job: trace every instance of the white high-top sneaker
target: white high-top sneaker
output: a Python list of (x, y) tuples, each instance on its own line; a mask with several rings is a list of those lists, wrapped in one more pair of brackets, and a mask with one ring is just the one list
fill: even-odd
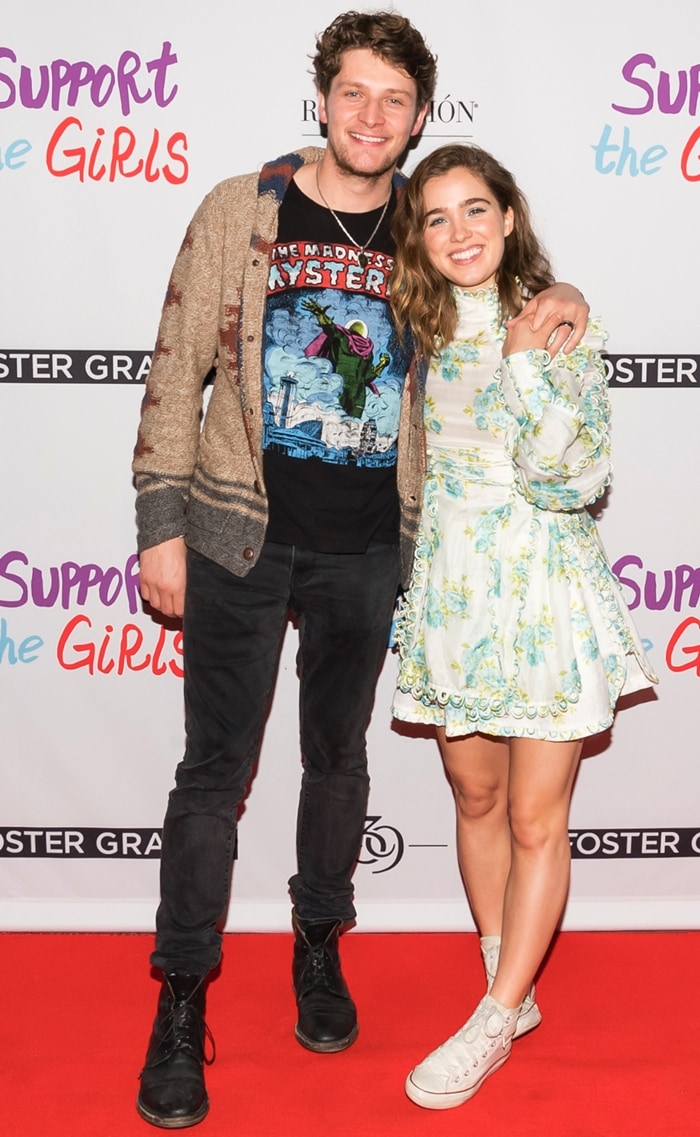
[(459, 1106), (475, 1095), (487, 1077), (500, 1068), (508, 1058), (518, 1017), (518, 1008), (506, 1008), (490, 995), (485, 995), (472, 1016), (462, 1028), (410, 1072), (405, 1084), (406, 1094), (414, 1103), (428, 1109), (441, 1110)]
[[(542, 1016), (535, 1000), (535, 988), (533, 983), (522, 1002), (514, 1035), (514, 1040), (538, 1026), (541, 1021)], [(480, 938), (480, 944), (487, 980), (487, 991), (490, 992), (494, 981), (498, 965), (501, 939), (497, 936), (489, 936)]]

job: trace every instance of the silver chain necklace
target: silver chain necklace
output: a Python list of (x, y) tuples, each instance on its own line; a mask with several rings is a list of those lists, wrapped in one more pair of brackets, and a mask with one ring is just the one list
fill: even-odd
[(361, 268), (365, 269), (369, 261), (365, 251), (372, 241), (377, 233), (385, 217), (391, 197), (391, 192), (385, 203), (382, 212), (376, 225), (372, 232), (362, 246), (350, 233), (327, 201), (321, 189), (319, 179), (319, 165), (317, 164), (315, 169), (316, 185), (318, 193), (323, 203), (330, 212), (336, 223), (345, 235), (359, 251), (358, 260)]

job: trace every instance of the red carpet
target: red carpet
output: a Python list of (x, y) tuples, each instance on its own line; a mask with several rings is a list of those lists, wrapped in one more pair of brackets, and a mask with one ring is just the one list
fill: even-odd
[[(361, 1012), (358, 1043), (342, 1054), (319, 1056), (304, 1051), (293, 1039), (294, 1005), (290, 984), (291, 935), (227, 935), (222, 976), (210, 987), (208, 1020), (217, 1042), (218, 1058), (207, 1074), (212, 1107), (206, 1121), (188, 1132), (214, 1137), (495, 1137), (695, 1137), (700, 1131), (700, 1045), (696, 1013), (699, 993), (700, 933), (673, 933), (565, 933), (560, 936), (538, 984), (538, 1001), (545, 1017), (541, 1027), (515, 1043), (510, 1060), (467, 1105), (434, 1114), (414, 1106), (403, 1096), (403, 1081), (409, 1068), (464, 1021), (483, 992), (478, 945), (475, 935), (433, 934), (350, 934), (343, 939), (344, 969)], [(0, 935), (3, 993), (0, 1032), (3, 1093), (0, 1126), (3, 1137), (147, 1137), (158, 1132), (140, 1119), (134, 1109), (137, 1081), (159, 989), (146, 964), (152, 940), (146, 935)]]

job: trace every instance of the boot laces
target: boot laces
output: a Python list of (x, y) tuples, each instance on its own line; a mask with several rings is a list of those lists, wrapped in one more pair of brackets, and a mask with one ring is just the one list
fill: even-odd
[(335, 968), (330, 953), (325, 944), (321, 944), (310, 948), (307, 963), (307, 970), (308, 978), (315, 984), (332, 985), (335, 978)]
[(169, 1059), (177, 1051), (189, 1052), (206, 1065), (212, 1065), (216, 1056), (216, 1047), (213, 1034), (199, 1011), (190, 1001), (195, 992), (185, 1000), (176, 1002), (162, 1021), (162, 1030), (160, 1042), (162, 1055), (146, 1065), (151, 1067), (156, 1066)]

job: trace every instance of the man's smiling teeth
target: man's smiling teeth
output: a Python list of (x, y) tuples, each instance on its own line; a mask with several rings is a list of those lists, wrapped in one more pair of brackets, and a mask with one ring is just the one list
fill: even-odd
[(382, 143), (387, 140), (382, 136), (371, 136), (357, 133), (353, 133), (351, 136), (363, 142), (374, 143)]
[(482, 246), (475, 246), (468, 249), (451, 254), (451, 259), (458, 263), (467, 263), (474, 259), (478, 254), (482, 252)]

